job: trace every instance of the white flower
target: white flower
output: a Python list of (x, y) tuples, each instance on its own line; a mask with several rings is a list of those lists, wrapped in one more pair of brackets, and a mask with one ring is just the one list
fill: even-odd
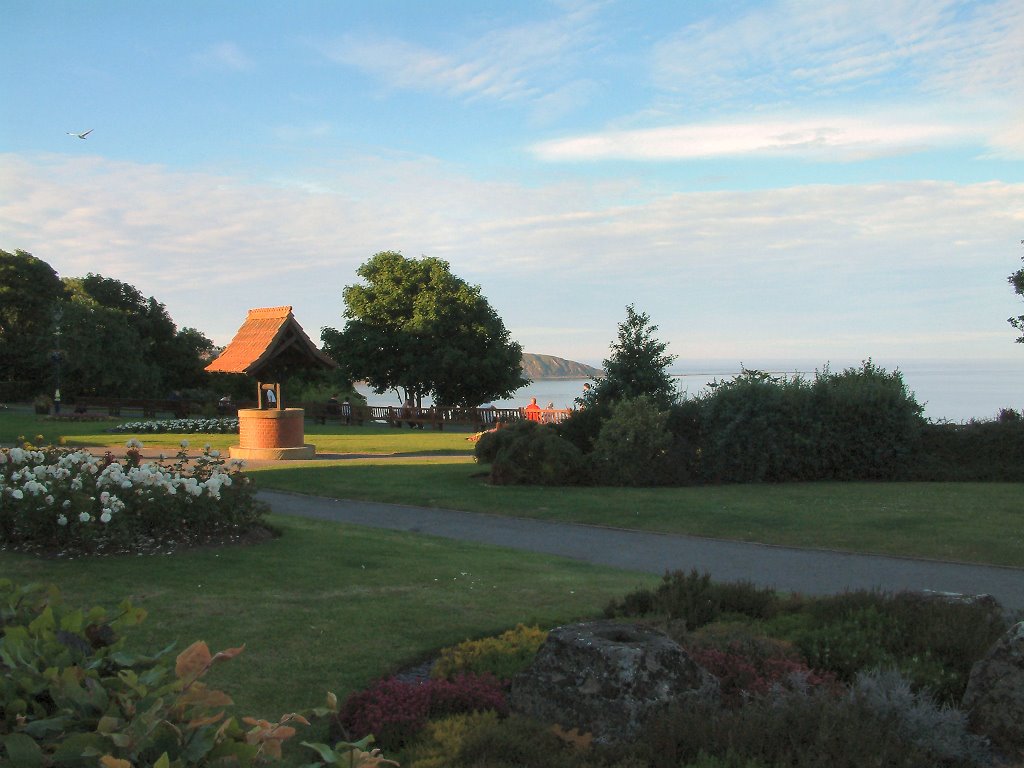
[(211, 451), (210, 452), (210, 456), (213, 458), (219, 458), (220, 454), (220, 450), (213, 450)]
[(58, 516), (57, 521), (58, 525), (62, 526), (66, 526), (68, 522), (68, 518), (62, 514)]
[(70, 499), (67, 499), (63, 501), (62, 506), (63, 509), (67, 509), (71, 507), (72, 503)]
[(109, 523), (112, 517), (110, 509), (104, 509), (100, 517), (100, 521), (105, 524)]
[(91, 519), (91, 515), (87, 512), (84, 511), (79, 514), (79, 518), (80, 522), (85, 523), (89, 522)]
[(23, 499), (24, 495), (23, 490), (15, 488), (11, 492), (11, 496), (17, 500)]
[(110, 493), (107, 491), (103, 491), (100, 495), (100, 503), (104, 505), (108, 504), (110, 496)]
[(188, 448), (189, 446), (189, 442), (187, 439), (183, 439), (179, 445), (183, 448)]

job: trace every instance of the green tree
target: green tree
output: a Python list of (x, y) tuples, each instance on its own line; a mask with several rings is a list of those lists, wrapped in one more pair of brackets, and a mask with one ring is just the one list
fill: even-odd
[(651, 324), (649, 315), (642, 313), (637, 313), (633, 305), (628, 305), (626, 320), (618, 325), (618, 339), (611, 347), (611, 354), (603, 363), (605, 374), (581, 401), (585, 408), (613, 403), (642, 396), (648, 397), (657, 409), (667, 409), (677, 401), (678, 393), (674, 380), (667, 370), (676, 358), (667, 353), (667, 344), (658, 340), (654, 335), (659, 326)]
[(336, 360), (347, 378), (354, 381), (366, 380), (378, 394), (393, 390), (420, 407), (423, 397), (429, 395), (440, 405), (473, 407), (490, 400), (507, 397), (530, 381), (521, 372), (522, 347), (513, 341), (503, 323), (477, 287), (469, 284), (451, 273), (447, 262), (434, 258), (408, 259), (397, 252), (379, 252), (356, 271), (366, 283), (347, 286), (343, 291), (346, 325), (342, 331), (323, 327), (321, 336), (325, 351)]
[(45, 262), (22, 250), (11, 253), (0, 250), (0, 388), (0, 399), (21, 399), (45, 392), (51, 395), (55, 386), (53, 356), (56, 350), (56, 310), (64, 294), (64, 288), (56, 272)]
[[(1019, 296), (1024, 297), (1024, 267), (1023, 267), (1008, 277), (1008, 281), (1013, 287), (1015, 291)], [(1022, 334), (1015, 340), (1019, 343), (1024, 343), (1024, 314), (1014, 318), (1015, 317), (1008, 318), (1008, 322)], [(1024, 239), (1020, 242), (1024, 246)], [(1024, 261), (1024, 256), (1021, 260)]]
[[(165, 306), (153, 297), (146, 297), (131, 284), (90, 272), (83, 278), (72, 278), (64, 281), (73, 302), (94, 309), (91, 316), (102, 330), (101, 334), (121, 341), (119, 348), (130, 359), (123, 361), (139, 378), (134, 381), (124, 380), (112, 390), (105, 378), (81, 379), (87, 390), (126, 396), (165, 396), (171, 391), (205, 386), (209, 379), (203, 368), (213, 356), (214, 346), (211, 340), (194, 328), (177, 329)], [(115, 363), (109, 360), (86, 363), (81, 357), (92, 345), (90, 340), (82, 339), (77, 350), (80, 371), (98, 372)], [(128, 352), (124, 344), (133, 344), (134, 348)], [(69, 349), (69, 355), (77, 353)]]

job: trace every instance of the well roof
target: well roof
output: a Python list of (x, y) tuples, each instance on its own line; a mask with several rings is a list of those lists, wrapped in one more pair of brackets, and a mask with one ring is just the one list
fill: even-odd
[(291, 306), (274, 307), (250, 309), (245, 321), (229, 344), (217, 359), (206, 366), (206, 371), (256, 375), (280, 359), (286, 359), (290, 362), (317, 367), (336, 368), (336, 363), (313, 343), (293, 316)]

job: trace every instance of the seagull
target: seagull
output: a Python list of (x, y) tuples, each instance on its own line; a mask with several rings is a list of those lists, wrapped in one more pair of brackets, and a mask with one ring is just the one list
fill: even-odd
[(81, 133), (71, 132), (67, 132), (67, 135), (74, 136), (80, 139), (85, 140), (87, 137), (94, 129), (90, 129), (86, 131)]

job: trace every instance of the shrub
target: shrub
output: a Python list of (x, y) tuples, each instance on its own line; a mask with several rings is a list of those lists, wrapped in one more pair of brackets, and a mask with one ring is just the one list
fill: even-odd
[(605, 610), (605, 615), (610, 618), (617, 616), (643, 616), (651, 613), (658, 614), (672, 620), (683, 620), (688, 630), (692, 630), (716, 619), (721, 613), (720, 601), (708, 573), (700, 574), (693, 568), (689, 574), (679, 570), (664, 574), (661, 582), (653, 593), (643, 586), (620, 602), (612, 600)]
[(134, 434), (179, 433), (209, 433), (214, 434), (239, 432), (239, 422), (237, 418), (217, 418), (213, 416), (201, 419), (193, 418), (137, 421), (133, 422), (125, 422), (106, 430), (111, 433)]
[(498, 485), (511, 484), (554, 486), (574, 485), (583, 481), (586, 475), (583, 456), (571, 443), (559, 437), (554, 425), (540, 425), (530, 420), (504, 430), (499, 430), (496, 434), (508, 433), (506, 437), (499, 438), (499, 447), (492, 463), (491, 482)]
[(54, 447), (0, 449), (0, 543), (24, 551), (54, 550), (66, 553), (137, 552), (200, 542), (241, 533), (259, 522), (267, 508), (255, 499), (255, 487), (241, 471), (242, 463), (234, 460), (228, 467), (216, 451), (207, 450), (193, 461), (183, 447), (173, 462), (142, 462), (140, 442), (130, 439), (128, 455), (122, 464), (109, 455), (99, 459), (87, 452)]
[(718, 678), (723, 705), (734, 707), (740, 706), (752, 696), (766, 695), (775, 687), (821, 686), (834, 687), (835, 676), (815, 672), (802, 662), (795, 660), (784, 650), (778, 654), (751, 654), (749, 647), (743, 648), (737, 644), (727, 650), (693, 647), (689, 649), (690, 655), (699, 665)]
[(205, 643), (197, 642), (171, 660), (172, 645), (153, 655), (126, 652), (121, 632), (143, 621), (146, 613), (124, 600), (113, 617), (100, 606), (86, 611), (65, 607), (57, 588), (34, 585), (18, 587), (8, 580), (0, 580), (0, 742), (11, 765), (46, 766), (104, 765), (110, 767), (160, 764), (173, 768), (210, 765), (226, 760), (245, 767), (281, 755), (281, 744), (295, 734), (295, 725), (309, 723), (303, 715), (290, 714), (273, 723), (258, 719), (229, 717), (224, 710), (233, 703), (225, 693), (207, 687), (202, 679), (213, 666), (240, 655), (242, 647), (211, 654)]
[(408, 768), (449, 768), (452, 764), (453, 758), (458, 755), (468, 734), (478, 729), (496, 725), (498, 721), (497, 713), (493, 710), (484, 711), (445, 717), (427, 722), (419, 735), (403, 753), (402, 765)]
[(634, 398), (617, 401), (612, 405), (610, 417), (602, 424), (590, 458), (591, 474), (600, 484), (627, 486), (648, 486), (665, 483), (669, 475), (669, 453), (673, 440), (667, 428), (667, 411), (659, 410), (653, 399), (642, 395)]
[(461, 673), (483, 675), (490, 674), (500, 680), (509, 680), (517, 673), (529, 666), (547, 636), (547, 632), (535, 626), (531, 628), (519, 623), (515, 628), (507, 631), (498, 636), (469, 641), (442, 650), (431, 670), (431, 678), (448, 679)]
[(594, 403), (582, 409), (574, 411), (570, 417), (557, 425), (556, 429), (559, 435), (574, 445), (582, 454), (588, 454), (592, 451), (603, 423), (610, 415), (611, 409), (609, 404)]
[(701, 756), (728, 756), (731, 765), (742, 765), (742, 759), (755, 759), (772, 766), (783, 765), (798, 768), (860, 768), (866, 765), (886, 766), (890, 768), (934, 768), (940, 764), (950, 768), (983, 765), (983, 755), (976, 753), (952, 758), (945, 746), (914, 739), (898, 716), (887, 716), (879, 712), (862, 696), (837, 697), (825, 689), (811, 688), (806, 690), (775, 689), (770, 695), (752, 698), (744, 707), (729, 709), (694, 701), (678, 707), (652, 722), (642, 742), (651, 765), (657, 768), (674, 768), (698, 761)]
[(394, 678), (384, 679), (364, 690), (354, 693), (346, 699), (333, 723), (333, 729), (340, 729), (343, 736), (352, 733), (372, 733), (384, 747), (397, 749), (413, 739), (431, 718), (479, 711), (494, 710), (500, 714), (508, 713), (503, 689), (496, 679), (490, 676), (461, 675), (450, 681), (434, 679), (422, 683), (401, 681)]
[(915, 461), (906, 471), (905, 476), (914, 480), (959, 481), (993, 481), (1016, 482), (1024, 481), (1024, 421), (1011, 409), (1004, 409), (995, 421), (972, 421), (965, 424), (942, 423), (924, 425), (920, 449)]

